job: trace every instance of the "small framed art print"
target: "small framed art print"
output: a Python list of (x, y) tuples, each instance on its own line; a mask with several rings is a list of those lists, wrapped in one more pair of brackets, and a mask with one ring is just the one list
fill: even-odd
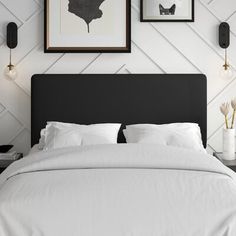
[(141, 22), (193, 22), (194, 20), (194, 0), (141, 0)]
[(92, 52), (131, 52), (131, 0), (45, 0), (45, 52)]

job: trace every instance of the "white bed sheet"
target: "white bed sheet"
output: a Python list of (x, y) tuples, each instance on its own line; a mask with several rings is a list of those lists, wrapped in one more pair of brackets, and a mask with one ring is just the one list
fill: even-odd
[(0, 236), (32, 236), (96, 236), (186, 236), (232, 236), (236, 236), (236, 174), (223, 165), (215, 158), (209, 155), (193, 152), (183, 149), (152, 145), (128, 144), (121, 144), (117, 145), (102, 145), (83, 147), (59, 149), (46, 152), (39, 152), (28, 156), (10, 166), (0, 177)]
[(29, 155), (42, 151), (42, 150), (39, 149), (39, 144), (35, 144), (30, 150), (29, 153)]

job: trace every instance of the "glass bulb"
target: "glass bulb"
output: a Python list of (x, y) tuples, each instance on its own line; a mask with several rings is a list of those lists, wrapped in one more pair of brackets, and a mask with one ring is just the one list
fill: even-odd
[(223, 65), (220, 71), (220, 75), (222, 79), (227, 80), (229, 80), (233, 78), (234, 74), (233, 70), (232, 69), (229, 65)]
[(15, 67), (16, 66), (9, 64), (11, 65), (8, 65), (5, 69), (5, 75), (6, 75), (8, 79), (13, 80), (15, 80), (17, 76), (17, 71)]

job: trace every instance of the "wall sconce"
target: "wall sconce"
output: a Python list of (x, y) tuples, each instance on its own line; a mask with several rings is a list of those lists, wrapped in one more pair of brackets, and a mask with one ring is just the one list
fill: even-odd
[(228, 23), (224, 22), (222, 22), (219, 27), (219, 44), (221, 48), (225, 49), (225, 59), (224, 64), (222, 67), (220, 71), (220, 75), (223, 79), (228, 80), (233, 78), (234, 74), (234, 73), (228, 61), (227, 48), (229, 47), (230, 43), (230, 27)]
[(7, 26), (7, 45), (10, 50), (9, 66), (8, 64), (4, 72), (8, 79), (15, 80), (17, 76), (17, 71), (15, 67), (12, 63), (12, 49), (16, 48), (18, 41), (18, 37), (17, 26), (14, 22), (10, 22)]

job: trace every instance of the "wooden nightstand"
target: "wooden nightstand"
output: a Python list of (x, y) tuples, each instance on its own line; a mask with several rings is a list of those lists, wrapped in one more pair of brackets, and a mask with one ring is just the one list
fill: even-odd
[(22, 158), (23, 158), (23, 154), (22, 153), (18, 153), (16, 159), (17, 160), (13, 160), (9, 159), (11, 160), (3, 159), (5, 160), (0, 160), (0, 173), (2, 173), (9, 165), (18, 160)]
[(213, 155), (214, 156), (218, 159), (225, 165), (231, 169), (236, 172), (236, 160), (224, 160), (222, 159), (223, 153), (221, 152), (214, 152)]

